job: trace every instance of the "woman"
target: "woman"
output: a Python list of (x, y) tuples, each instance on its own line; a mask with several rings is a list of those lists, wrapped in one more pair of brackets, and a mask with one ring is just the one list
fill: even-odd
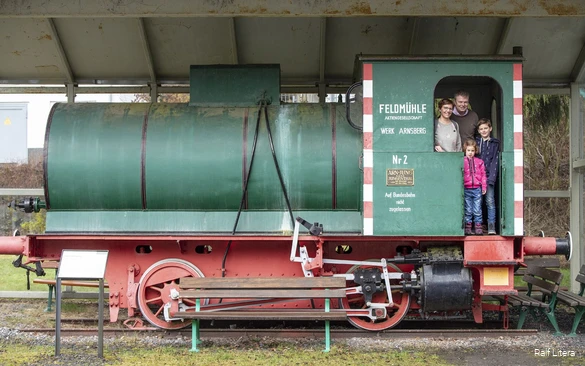
[(450, 99), (443, 98), (438, 104), (440, 114), (439, 118), (435, 120), (435, 151), (440, 152), (462, 152), (461, 144), (461, 140), (459, 132), (459, 127), (457, 123), (451, 120), (451, 116), (453, 112), (454, 104)]

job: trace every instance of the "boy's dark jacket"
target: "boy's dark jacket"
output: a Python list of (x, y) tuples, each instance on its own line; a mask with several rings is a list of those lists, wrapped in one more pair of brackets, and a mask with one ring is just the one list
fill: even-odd
[(498, 139), (491, 137), (489, 140), (485, 141), (480, 137), (476, 139), (479, 150), (480, 151), (478, 157), (484, 161), (488, 184), (489, 185), (495, 185), (498, 173), (499, 155), (499, 146), (500, 142)]

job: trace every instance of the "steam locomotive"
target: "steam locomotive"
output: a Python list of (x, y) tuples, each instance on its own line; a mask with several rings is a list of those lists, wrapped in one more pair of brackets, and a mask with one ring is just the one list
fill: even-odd
[[(29, 211), (47, 208), (46, 234), (21, 237), (0, 237), (0, 253), (27, 256), (22, 266), (42, 275), (45, 263), (59, 261), (63, 249), (105, 250), (109, 252), (105, 276), (109, 289), (110, 321), (118, 321), (120, 309), (126, 309), (130, 318), (140, 315), (156, 327), (175, 330), (189, 324), (165, 317), (163, 309), (182, 277), (282, 277), (341, 276), (347, 279), (347, 297), (336, 306), (347, 311), (349, 321), (358, 328), (375, 331), (391, 328), (409, 314), (426, 319), (471, 310), (476, 322), (482, 322), (482, 312), (494, 309), (482, 301), (484, 296), (514, 294), (513, 274), (526, 255), (571, 255), (571, 241), (564, 238), (525, 237), (523, 224), (522, 57), (515, 55), (491, 57), (442, 57), (358, 56), (354, 85), (347, 91), (345, 103), (305, 104), (280, 104), (280, 70), (278, 65), (233, 66), (229, 65), (191, 66), (189, 104), (138, 103), (134, 104), (55, 104), (47, 121), (44, 155), (45, 200), (30, 197), (17, 205)], [(463, 226), (463, 153), (435, 153), (434, 148), (435, 101), (452, 96), (459, 88), (469, 91), (474, 112), (493, 121), (493, 133), (501, 142), (499, 177), (496, 189), (498, 235), (465, 236)], [(310, 299), (294, 301), (293, 306), (304, 308), (323, 305)]]

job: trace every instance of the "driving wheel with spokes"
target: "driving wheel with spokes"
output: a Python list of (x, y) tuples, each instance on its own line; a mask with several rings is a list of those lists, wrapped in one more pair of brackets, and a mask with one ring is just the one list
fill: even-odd
[[(394, 327), (406, 316), (410, 307), (410, 294), (401, 292), (400, 290), (392, 290), (393, 306), (386, 307), (386, 317), (373, 320), (367, 317), (353, 316), (348, 316), (349, 322), (356, 327), (371, 331), (380, 331)], [(363, 294), (354, 294), (340, 300), (342, 309), (367, 309), (368, 307), (365, 302)], [(372, 302), (377, 303), (388, 303), (388, 299), (386, 291), (375, 293), (372, 298)], [(356, 269), (365, 267), (353, 266), (347, 273), (353, 273)], [(358, 286), (353, 281), (349, 281), (348, 287)], [(388, 267), (389, 272), (395, 271), (395, 269)], [(391, 280), (391, 285), (396, 283)]]
[[(138, 294), (139, 307), (142, 314), (148, 322), (157, 327), (165, 329), (179, 329), (190, 325), (190, 322), (174, 321), (169, 322), (165, 320), (163, 311), (165, 304), (170, 301), (170, 292), (172, 288), (178, 290), (178, 285), (181, 278), (190, 277), (204, 277), (202, 272), (195, 266), (185, 260), (177, 259), (166, 259), (155, 263), (148, 268), (143, 275), (139, 283)], [(187, 306), (193, 306), (188, 301), (184, 300)]]

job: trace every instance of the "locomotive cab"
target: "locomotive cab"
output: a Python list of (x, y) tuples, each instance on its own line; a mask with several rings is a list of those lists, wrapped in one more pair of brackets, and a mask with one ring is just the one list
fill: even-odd
[(520, 181), (522, 141), (521, 124), (513, 122), (521, 118), (521, 58), (463, 60), (427, 57), (423, 58), (373, 57), (369, 59), (364, 56), (364, 156), (366, 162), (364, 174), (364, 235), (415, 235), (454, 236), (463, 235), (463, 152), (434, 153), (434, 122), (437, 117), (436, 100), (444, 98), (452, 98), (457, 91), (463, 89), (469, 92), (472, 109), (481, 117), (493, 120), (493, 135), (500, 138), (501, 173), (499, 180), (507, 190), (497, 189), (498, 231), (501, 235), (523, 235), (522, 214), (517, 206), (523, 201)]

